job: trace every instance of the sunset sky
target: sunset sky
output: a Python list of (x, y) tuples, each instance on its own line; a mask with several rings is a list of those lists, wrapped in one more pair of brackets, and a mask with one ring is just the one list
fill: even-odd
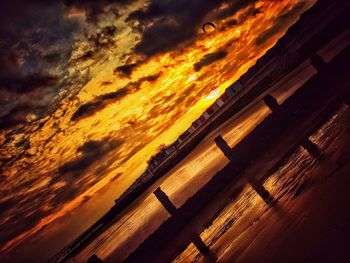
[[(0, 141), (0, 255), (16, 253), (22, 254), (31, 253), (50, 244), (53, 252), (62, 247), (112, 206), (114, 201), (146, 168), (146, 161), (164, 144), (170, 144), (220, 96), (222, 92), (249, 68), (270, 48), (315, 0), (122, 0), (81, 1), (75, 0), (50, 1), (38, 0), (13, 0), (0, 2)], [(202, 32), (202, 24), (208, 21), (213, 22), (217, 28)]]

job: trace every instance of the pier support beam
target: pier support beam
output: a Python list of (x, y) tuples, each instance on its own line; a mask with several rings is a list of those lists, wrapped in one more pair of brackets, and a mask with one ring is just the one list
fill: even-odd
[[(319, 158), (322, 156), (322, 153), (318, 146), (312, 142), (309, 138), (306, 138), (301, 144), (304, 149), (308, 151), (309, 154), (318, 159)], [(264, 100), (265, 104), (269, 107), (269, 109), (273, 112), (277, 111), (280, 107), (280, 105), (278, 103), (277, 99), (270, 95), (266, 95), (263, 100)], [(318, 65), (323, 63), (319, 61), (319, 59), (323, 61), (322, 58), (316, 55), (315, 62)], [(350, 102), (349, 99), (348, 102)]]
[(194, 234), (192, 238), (192, 242), (196, 247), (201, 254), (204, 255), (208, 254), (209, 250), (209, 248), (207, 246), (200, 237), (199, 235), (195, 234)]
[(233, 161), (232, 150), (231, 148), (223, 138), (220, 134), (219, 136), (214, 139), (214, 141), (216, 144), (224, 154), (230, 161)]
[(280, 106), (277, 100), (277, 99), (270, 95), (266, 95), (263, 99), (263, 100), (266, 105), (271, 111), (272, 112), (274, 112), (278, 110)]
[(322, 156), (322, 152), (320, 148), (308, 138), (304, 140), (301, 145), (310, 155), (317, 159), (320, 159)]
[[(167, 211), (168, 211), (171, 216), (174, 216), (177, 210), (173, 203), (170, 200), (166, 193), (162, 191), (160, 187), (159, 187), (153, 192), (156, 197)], [(198, 234), (194, 233), (192, 236), (191, 241), (202, 255), (206, 255), (209, 251), (209, 249), (203, 241)]]
[(251, 182), (250, 184), (252, 187), (257, 193), (265, 202), (265, 203), (270, 204), (275, 199), (271, 195), (264, 187), (262, 183), (258, 182)]
[(173, 216), (176, 212), (177, 209), (176, 208), (171, 202), (169, 198), (166, 194), (166, 193), (162, 191), (160, 187), (158, 187), (154, 192), (154, 194), (156, 197), (167, 211), (169, 212), (169, 214)]

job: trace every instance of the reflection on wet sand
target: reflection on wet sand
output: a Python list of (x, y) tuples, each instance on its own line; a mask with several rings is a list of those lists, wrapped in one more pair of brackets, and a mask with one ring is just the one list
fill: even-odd
[[(267, 189), (278, 201), (274, 206), (268, 206), (261, 200), (251, 188), (247, 186), (236, 199), (226, 206), (210, 227), (202, 232), (201, 236), (204, 241), (216, 255), (220, 255), (219, 262), (237, 262), (248, 254), (252, 257), (249, 253), (256, 251), (263, 253), (258, 248), (250, 249), (250, 242), (254, 242), (256, 235), (273, 227), (272, 220), (283, 220), (288, 223), (280, 223), (280, 238), (270, 239), (278, 244), (283, 235), (283, 229), (297, 229), (308, 219), (308, 215), (291, 212), (295, 205), (294, 201), (303, 200), (305, 193), (322, 184), (326, 184), (329, 178), (349, 163), (349, 137), (350, 113), (348, 108), (343, 106), (321, 129), (310, 138), (323, 152), (324, 158), (316, 159), (300, 146), (297, 150), (277, 168), (264, 184)], [(207, 262), (206, 258), (202, 257), (191, 243), (183, 253), (178, 256), (174, 262)], [(261, 260), (250, 262), (274, 262)], [(265, 223), (259, 222), (265, 219)], [(263, 234), (258, 236), (264, 238)], [(301, 262), (299, 261), (287, 261), (291, 262)], [(265, 238), (269, 238), (267, 234)]]

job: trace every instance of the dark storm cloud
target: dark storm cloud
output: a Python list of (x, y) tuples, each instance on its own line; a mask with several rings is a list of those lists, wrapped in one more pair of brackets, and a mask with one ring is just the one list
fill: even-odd
[(130, 93), (130, 91), (128, 88), (124, 87), (114, 92), (108, 93), (97, 97), (92, 101), (86, 103), (80, 106), (76, 112), (73, 115), (71, 119), (72, 121), (76, 121), (93, 115), (104, 108), (108, 105), (117, 101), (124, 97)]
[(46, 107), (44, 106), (25, 104), (21, 104), (23, 105), (18, 105), (13, 108), (8, 112), (0, 117), (0, 128), (2, 129), (6, 129), (11, 128), (19, 124), (27, 122), (27, 115), (31, 113), (34, 114), (32, 113), (40, 114), (42, 110), (43, 111), (46, 111)]
[(130, 76), (135, 68), (137, 67), (137, 63), (134, 63), (130, 64), (126, 64), (122, 66), (117, 67), (114, 71), (114, 73), (120, 73), (125, 76), (127, 77), (131, 77)]
[(30, 74), (23, 76), (8, 76), (10, 77), (3, 76), (0, 80), (0, 89), (3, 88), (15, 93), (23, 93), (30, 92), (34, 90), (49, 87), (56, 85), (59, 81), (57, 77), (50, 75), (43, 75), (39, 73), (33, 73), (35, 74)]
[[(38, 111), (35, 107), (35, 103), (40, 109), (44, 106), (49, 107), (52, 98), (59, 92), (61, 85), (61, 81), (67, 73), (67, 65), (72, 49), (72, 33), (79, 28), (77, 24), (64, 18), (64, 12), (63, 5), (58, 1), (31, 0), (31, 1), (18, 0), (0, 2), (0, 62), (1, 66), (0, 77), (0, 112), (7, 112), (15, 110), (17, 115), (21, 115), (18, 111), (20, 108), (19, 104), (31, 103), (33, 111)], [(11, 117), (2, 115), (5, 119), (1, 120), (2, 125), (9, 127), (18, 124), (26, 118)], [(28, 113), (28, 108), (23, 108), (23, 115)], [(44, 115), (46, 111), (39, 110)]]
[(229, 20), (225, 23), (225, 27), (226, 26), (230, 27), (235, 26), (239, 24), (237, 20), (235, 19), (231, 19)]
[(86, 103), (80, 106), (76, 112), (75, 111), (73, 115), (71, 118), (72, 121), (76, 121), (90, 116), (94, 114), (96, 112), (104, 108), (105, 106), (103, 102), (96, 99), (96, 100)]
[(86, 13), (87, 19), (91, 22), (96, 22), (98, 18), (99, 14), (103, 13), (105, 11), (103, 10), (106, 5), (110, 4), (111, 1), (105, 0), (96, 1), (94, 0), (64, 0), (63, 2), (65, 6), (69, 9), (73, 9), (73, 8), (85, 11)]
[(221, 50), (219, 51), (205, 55), (200, 61), (194, 64), (194, 69), (195, 71), (199, 71), (202, 67), (209, 65), (216, 61), (220, 60), (224, 58), (228, 55), (227, 51)]
[(297, 4), (290, 9), (285, 12), (280, 16), (276, 19), (276, 21), (272, 27), (263, 32), (257, 37), (256, 42), (257, 45), (260, 45), (264, 43), (270, 39), (275, 35), (281, 31), (288, 23), (291, 19), (293, 19), (296, 15), (300, 13), (303, 8), (307, 5), (307, 1), (302, 1)]
[(74, 60), (71, 61), (70, 64), (73, 65), (79, 61), (86, 61), (90, 59), (94, 59), (93, 58), (96, 52), (93, 51), (93, 50), (89, 50), (87, 51), (80, 56)]
[[(240, 13), (240, 15), (234, 18), (228, 18), (221, 26), (218, 30), (223, 31), (227, 30), (227, 28), (235, 26), (242, 25), (248, 18), (257, 16), (258, 15), (261, 13), (262, 13), (262, 8), (255, 8), (257, 7), (253, 4), (251, 4), (246, 8), (245, 8), (244, 12)], [(222, 12), (227, 14), (224, 14), (226, 15), (219, 13), (218, 16), (225, 16), (231, 13), (231, 12), (226, 13), (225, 11), (226, 10), (225, 8)]]
[(87, 36), (87, 39), (90, 43), (92, 48), (96, 51), (97, 51), (103, 48), (108, 48), (114, 45), (115, 42), (113, 38), (117, 32), (117, 28), (115, 26), (111, 25), (112, 26), (108, 26), (101, 29), (96, 32), (94, 32)]
[(76, 9), (83, 10), (86, 14), (86, 15), (88, 22), (95, 23), (97, 22), (101, 14), (103, 14), (106, 12), (113, 12), (118, 15), (118, 11), (116, 7), (121, 7), (125, 5), (131, 4), (131, 3), (136, 1), (134, 0), (80, 0), (63, 0), (64, 5), (69, 9), (75, 8)]
[(81, 105), (78, 109), (73, 115), (71, 119), (73, 121), (79, 120), (90, 116), (101, 110), (106, 107), (106, 106), (119, 100), (129, 94), (130, 92), (131, 91), (126, 88), (122, 88), (114, 92), (109, 93), (102, 95), (99, 96), (92, 101), (85, 104)]
[(142, 38), (135, 48), (136, 52), (147, 56), (151, 56), (163, 52), (172, 50), (176, 47), (194, 38), (203, 21), (209, 13), (218, 8), (222, 3), (229, 3), (228, 8), (216, 12), (216, 18), (221, 19), (233, 14), (239, 10), (252, 4), (257, 0), (242, 0), (238, 1), (222, 0), (217, 1), (205, 0), (192, 0), (164, 1), (152, 0), (149, 6), (146, 10), (138, 10), (129, 15), (128, 21), (136, 20), (140, 21), (140, 25), (139, 29), (142, 34)]
[(154, 82), (160, 77), (162, 73), (160, 73), (153, 75), (148, 76), (141, 78), (137, 81), (130, 83), (124, 87), (114, 92), (112, 92), (98, 96), (93, 100), (82, 105), (78, 108), (72, 116), (71, 121), (77, 121), (85, 118), (91, 116), (100, 111), (110, 104), (114, 103), (118, 101), (128, 95), (140, 89), (143, 82)]
[(45, 96), (49, 95), (45, 92), (52, 92), (51, 88), (59, 83), (59, 79), (56, 77), (48, 75), (36, 74), (30, 74), (26, 76), (6, 76), (0, 77), (0, 128), (11, 128), (19, 124), (28, 122), (27, 117), (28, 114), (34, 114), (37, 116), (41, 116), (46, 113), (49, 107), (49, 100)]
[(109, 138), (105, 138), (100, 141), (96, 141), (92, 140), (85, 143), (77, 149), (77, 153), (82, 155), (75, 159), (64, 164), (59, 168), (59, 173), (64, 174), (70, 172), (79, 173), (83, 171), (93, 163), (106, 154), (122, 145), (123, 142), (119, 140), (113, 140)]
[[(64, 19), (63, 6), (57, 1), (25, 1), (15, 0), (13, 1), (3, 1), (0, 5), (1, 22), (0, 33), (1, 38), (0, 43), (0, 60), (6, 68), (2, 72), (1, 77), (10, 77), (12, 76), (25, 78), (32, 75), (45, 75), (41, 66), (52, 66), (56, 67), (58, 65), (46, 65), (45, 63), (55, 62), (60, 58), (64, 60), (64, 56), (57, 56), (61, 53), (69, 55), (71, 48), (71, 33), (77, 29), (77, 24)], [(52, 60), (55, 55), (56, 59)]]
[(110, 25), (102, 28), (94, 28), (89, 31), (84, 33), (84, 44), (86, 45), (84, 53), (79, 56), (74, 58), (69, 61), (69, 65), (74, 67), (77, 63), (86, 61), (91, 60), (96, 60), (100, 59), (98, 55), (102, 54), (105, 51), (117, 45), (114, 38), (117, 33), (117, 29), (114, 25)]
[[(89, 81), (84, 77), (78, 80), (67, 79), (69, 66), (74, 67), (77, 62), (100, 59), (104, 51), (116, 45), (115, 40), (117, 29), (113, 24), (102, 27), (98, 22), (102, 15), (113, 14), (117, 18), (119, 9), (135, 0), (88, 0), (84, 1), (72, 0), (51, 1), (37, 0), (26, 1), (22, 0), (14, 0), (12, 1), (0, 1), (0, 63), (2, 67), (0, 74), (0, 111), (5, 115), (16, 107), (18, 103), (24, 103), (18, 99), (34, 102), (38, 108), (32, 107), (32, 111), (40, 112), (39, 119), (52, 111), (56, 104), (51, 101), (59, 94), (70, 94), (61, 92), (62, 89), (69, 88), (72, 81), (76, 84), (80, 81)], [(213, 19), (220, 19), (230, 15), (240, 9), (252, 4), (254, 0), (221, 0), (217, 1), (205, 0), (193, 0), (165, 1), (151, 0), (147, 9), (138, 10), (130, 15), (128, 20), (138, 20), (141, 25), (137, 27), (141, 34), (141, 40), (134, 49), (138, 53), (149, 56), (162, 52), (172, 50), (184, 43), (189, 43), (197, 33), (198, 29), (210, 13), (215, 10)], [(86, 46), (85, 52), (75, 59), (71, 59), (73, 44), (73, 39), (76, 33), (83, 33)], [(18, 111), (16, 117), (12, 118), (8, 116), (2, 122), (4, 127), (12, 127), (26, 122), (25, 115), (29, 113), (26, 108), (19, 119)], [(66, 18), (69, 13), (75, 10), (83, 10), (86, 14), (88, 23), (94, 23), (94, 26), (82, 26), (81, 21)], [(138, 65), (129, 64), (118, 68), (114, 71), (124, 76), (129, 77)], [(104, 107), (100, 102), (92, 102), (85, 106), (90, 113), (93, 109), (100, 109)], [(217, 9), (223, 2), (228, 4), (226, 9)], [(137, 82), (132, 84), (137, 87)], [(26, 93), (30, 95), (20, 96)], [(46, 106), (46, 111), (42, 106)]]

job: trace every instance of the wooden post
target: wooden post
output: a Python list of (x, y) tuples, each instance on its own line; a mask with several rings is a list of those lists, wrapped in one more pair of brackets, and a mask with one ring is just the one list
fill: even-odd
[(232, 153), (232, 149), (231, 148), (223, 138), (220, 134), (219, 136), (218, 135), (214, 140), (214, 141), (216, 144), (224, 154), (230, 161), (233, 161)]
[[(171, 216), (174, 216), (177, 210), (176, 208), (170, 200), (166, 193), (162, 191), (160, 187), (158, 187), (154, 192), (154, 194), (156, 197), (167, 211), (168, 211)], [(191, 240), (198, 250), (202, 255), (206, 255), (208, 253), (209, 249), (206, 245), (202, 240), (198, 234), (194, 233)]]
[(274, 112), (278, 110), (280, 106), (278, 103), (277, 99), (270, 95), (266, 95), (263, 99), (263, 100), (266, 105), (271, 111), (272, 112)]
[(193, 243), (201, 254), (204, 255), (205, 255), (209, 252), (209, 248), (207, 246), (200, 237), (199, 235), (195, 234), (194, 234), (192, 238), (192, 241)]
[(317, 159), (318, 159), (322, 156), (322, 152), (319, 147), (308, 138), (303, 141), (302, 146), (309, 154)]
[(176, 212), (177, 209), (176, 208), (172, 203), (167, 195), (162, 191), (160, 187), (158, 187), (154, 192), (154, 194), (156, 197), (167, 211), (169, 212), (169, 214), (173, 216)]
[(271, 195), (264, 187), (262, 183), (258, 182), (251, 182), (250, 184), (252, 187), (257, 193), (268, 205), (270, 203), (275, 200), (274, 199)]

